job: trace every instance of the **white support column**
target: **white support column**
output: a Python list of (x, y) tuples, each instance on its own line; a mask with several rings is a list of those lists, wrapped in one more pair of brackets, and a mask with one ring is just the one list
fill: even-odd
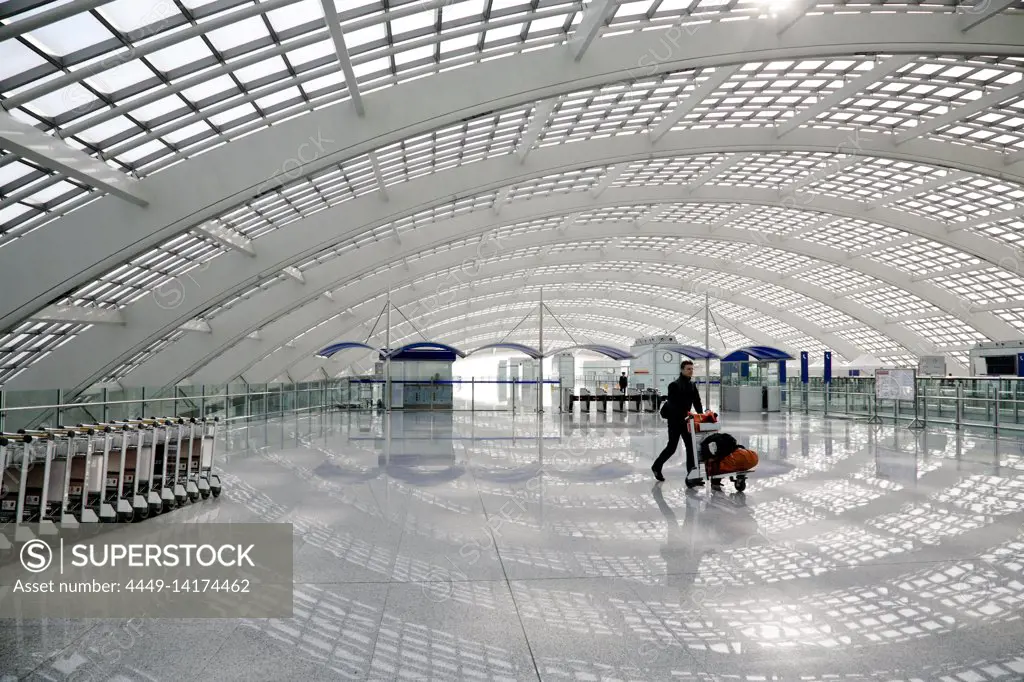
[(957, 8), (963, 11), (960, 21), (960, 27), (961, 31), (966, 32), (970, 30), (1016, 4), (1016, 0), (976, 0), (974, 5), (967, 5)]
[(894, 144), (899, 145), (945, 126), (961, 120), (968, 116), (985, 110), (1011, 98), (1024, 94), (1024, 80), (1013, 85), (1004, 87), (969, 103), (953, 109), (942, 115), (934, 117), (914, 127), (894, 135)]
[(28, 319), (32, 321), (51, 322), (63, 322), (89, 324), (124, 325), (125, 321), (119, 309), (98, 308), (79, 306), (53, 305), (44, 308), (31, 315)]
[(389, 196), (386, 189), (384, 180), (380, 165), (376, 151), (370, 151), (369, 156), (374, 176), (380, 193), (382, 198), (385, 202), (389, 201)]
[(780, 138), (788, 134), (802, 125), (836, 106), (844, 100), (865, 89), (872, 84), (894, 73), (904, 66), (914, 61), (917, 57), (909, 56), (894, 56), (883, 62), (870, 71), (852, 79), (843, 86), (822, 98), (816, 103), (804, 109), (783, 122), (778, 128), (777, 134)]
[(303, 275), (301, 270), (296, 267), (292, 266), (288, 266), (283, 269), (283, 273), (292, 279), (296, 281), (301, 284), (305, 284), (305, 279)]
[(533, 111), (533, 115), (531, 121), (520, 142), (519, 148), (516, 151), (520, 163), (524, 163), (533, 146), (539, 138), (550, 116), (554, 110), (559, 100), (558, 98), (552, 98), (538, 102)]
[(608, 168), (605, 174), (598, 184), (591, 190), (592, 197), (596, 199), (621, 176), (628, 166), (626, 163), (619, 163)]
[(61, 140), (17, 119), (5, 112), (0, 111), (0, 148), (32, 160), (47, 169), (72, 177), (97, 190), (114, 195), (137, 206), (147, 207), (148, 201), (138, 181), (79, 150), (73, 148)]
[(340, 67), (344, 75), (348, 91), (355, 109), (359, 117), (365, 117), (365, 110), (357, 81), (336, 10), (334, 0), (320, 0), (324, 15), (326, 24), (332, 38)]
[(712, 75), (692, 91), (685, 101), (681, 102), (662, 119), (649, 134), (651, 144), (657, 143), (674, 126), (710, 94), (722, 85), (739, 70), (740, 65), (729, 66), (717, 68)]
[(540, 358), (538, 358), (538, 400), (537, 413), (543, 413), (544, 377), (544, 358), (543, 347), (544, 339), (543, 335), (544, 325), (544, 316), (543, 287), (541, 287), (539, 293), (539, 315), (538, 338), (538, 350), (540, 354)]
[(617, 0), (594, 0), (583, 11), (583, 16), (573, 35), (569, 40), (574, 60), (580, 61), (592, 42), (596, 37), (601, 27), (612, 12), (618, 5)]
[(230, 249), (244, 253), (251, 257), (255, 257), (256, 253), (253, 247), (250, 239), (231, 229), (215, 223), (208, 223), (208, 224), (195, 228), (195, 232), (207, 237), (219, 244)]
[(946, 185), (958, 182), (965, 178), (969, 177), (969, 174), (961, 171), (952, 171), (941, 177), (937, 177), (923, 183), (911, 186), (897, 192), (883, 196), (867, 204), (872, 209), (884, 206), (913, 197)]

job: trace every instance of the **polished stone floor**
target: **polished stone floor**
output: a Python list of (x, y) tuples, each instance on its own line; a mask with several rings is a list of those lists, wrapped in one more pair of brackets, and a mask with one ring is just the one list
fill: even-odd
[[(236, 427), (227, 439), (223, 496), (160, 518), (160, 522), (264, 521), (294, 523), (295, 616), (286, 620), (197, 620), (0, 622), (0, 680), (607, 680), (838, 681), (945, 680), (960, 682), (1024, 679), (1024, 441), (1006, 434), (917, 431), (798, 415), (725, 419), (724, 428), (761, 454), (761, 465), (743, 494), (684, 489), (680, 453), (665, 469), (666, 483), (655, 485), (648, 466), (663, 445), (664, 423), (653, 414), (513, 415), (506, 413), (396, 414), (389, 423), (381, 414), (335, 413)], [(112, 637), (123, 643), (113, 655), (99, 653)]]

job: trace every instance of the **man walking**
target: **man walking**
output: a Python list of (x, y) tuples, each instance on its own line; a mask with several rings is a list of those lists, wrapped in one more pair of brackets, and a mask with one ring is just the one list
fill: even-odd
[(625, 395), (628, 384), (628, 379), (625, 372), (622, 373), (618, 380), (618, 384), (621, 395)]
[(688, 487), (702, 486), (705, 482), (696, 475), (695, 453), (692, 440), (687, 432), (686, 417), (693, 408), (698, 414), (704, 411), (697, 386), (692, 380), (694, 366), (691, 361), (687, 360), (681, 363), (681, 373), (678, 379), (672, 382), (668, 388), (667, 408), (665, 412), (668, 428), (668, 443), (652, 466), (652, 470), (657, 481), (665, 481), (661, 468), (674, 454), (678, 446), (679, 440), (683, 439), (686, 452), (687, 477), (686, 482)]

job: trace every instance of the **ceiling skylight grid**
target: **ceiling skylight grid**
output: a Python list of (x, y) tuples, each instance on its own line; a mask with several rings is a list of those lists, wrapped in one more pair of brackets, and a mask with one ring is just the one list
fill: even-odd
[[(884, 200), (885, 196), (906, 190), (913, 186), (915, 178), (925, 182), (943, 175), (947, 172), (938, 167), (889, 159), (861, 157), (848, 165), (838, 166), (839, 156), (835, 158), (832, 167), (826, 166), (821, 172), (816, 174), (815, 180), (801, 187), (801, 192), (841, 198), (854, 199), (870, 203), (876, 200)], [(856, 151), (851, 147), (850, 152)]]
[(979, 259), (971, 255), (959, 251), (955, 248), (922, 238), (909, 243), (891, 247), (869, 254), (867, 258), (887, 264), (916, 275), (935, 272), (954, 267), (979, 264)]
[(821, 267), (803, 271), (795, 275), (795, 278), (832, 292), (839, 293), (877, 284), (881, 286), (881, 281), (856, 271), (829, 263), (825, 263)]
[(932, 278), (931, 281), (970, 301), (982, 304), (1004, 303), (1024, 297), (1024, 277), (1019, 273), (999, 268), (986, 268), (986, 269), (967, 272), (959, 272)]
[(876, 330), (864, 327), (860, 328), (838, 330), (833, 332), (838, 336), (847, 340), (857, 346), (877, 355), (884, 353), (898, 353), (907, 351), (900, 344)]
[(1005, 182), (982, 176), (973, 176), (891, 204), (892, 208), (902, 210), (936, 220), (958, 223), (978, 219), (992, 214), (1010, 210), (1024, 204), (1024, 186), (1017, 183)]
[(940, 315), (933, 318), (917, 319), (909, 325), (918, 333), (939, 346), (960, 345), (971, 345), (985, 341), (986, 337), (957, 318), (949, 315)]
[(601, 167), (594, 167), (585, 169), (579, 169), (542, 177), (518, 183), (512, 187), (508, 195), (508, 201), (537, 198), (554, 194), (588, 191), (596, 185), (607, 170)]
[(810, 320), (816, 324), (827, 329), (831, 327), (858, 325), (860, 324), (856, 319), (827, 305), (816, 302), (810, 302), (793, 309), (795, 313)]
[(872, 247), (907, 236), (908, 234), (897, 229), (858, 219), (844, 218), (830, 220), (819, 228), (803, 234), (801, 238), (808, 241), (849, 251), (863, 248)]
[(865, 292), (857, 292), (850, 295), (849, 299), (890, 318), (899, 318), (920, 313), (939, 312), (937, 307), (913, 295), (888, 285), (883, 285), (877, 289)]
[(673, 204), (665, 207), (665, 212), (658, 215), (653, 222), (669, 222), (707, 224), (714, 224), (728, 219), (729, 215), (745, 210), (748, 205), (743, 205), (720, 203), (690, 203), (688, 204)]
[(686, 185), (711, 168), (729, 157), (723, 154), (703, 154), (694, 156), (668, 157), (630, 163), (626, 169), (611, 185), (618, 187), (634, 187)]
[(779, 190), (812, 177), (826, 177), (831, 173), (837, 158), (833, 154), (813, 152), (769, 152), (748, 157), (742, 165), (726, 170), (714, 179), (715, 185)]

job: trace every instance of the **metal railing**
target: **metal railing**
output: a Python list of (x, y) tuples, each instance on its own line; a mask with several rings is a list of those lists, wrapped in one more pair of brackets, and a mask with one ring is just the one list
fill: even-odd
[(785, 386), (782, 408), (791, 412), (820, 413), (831, 416), (859, 418), (898, 423), (905, 422), (963, 427), (983, 427), (1005, 429), (1024, 429), (1024, 378), (1010, 377), (947, 377), (943, 378), (921, 377), (916, 380), (916, 398), (912, 400), (876, 400), (874, 379), (870, 377), (836, 378), (828, 385), (819, 376), (804, 384), (798, 378), (790, 379)]

